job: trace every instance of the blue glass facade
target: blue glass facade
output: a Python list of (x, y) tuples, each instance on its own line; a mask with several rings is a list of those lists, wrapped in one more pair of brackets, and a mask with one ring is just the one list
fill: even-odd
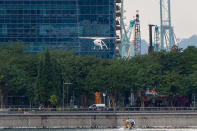
[(0, 0), (0, 43), (6, 43), (10, 41), (15, 41), (19, 40), (26, 44), (31, 44), (30, 50), (33, 52), (41, 51), (48, 47), (60, 48), (64, 48), (67, 50), (75, 50), (76, 53), (80, 55), (95, 55), (100, 56), (106, 58), (112, 58), (114, 54), (114, 39), (109, 39), (103, 40), (109, 48), (108, 50), (106, 49), (100, 50), (96, 48), (94, 50), (94, 44), (92, 39), (85, 39), (85, 37), (115, 37), (115, 31), (114, 27), (115, 22), (114, 5), (114, 0)]

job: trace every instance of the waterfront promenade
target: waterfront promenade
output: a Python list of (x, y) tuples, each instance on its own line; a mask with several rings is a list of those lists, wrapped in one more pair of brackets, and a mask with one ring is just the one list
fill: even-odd
[(175, 109), (177, 110), (171, 110), (166, 111), (162, 110), (154, 111), (149, 110), (133, 111), (78, 111), (46, 111), (48, 110), (42, 111), (28, 111), (16, 112), (12, 111), (8, 112), (0, 112), (0, 128), (83, 128), (87, 129), (92, 128), (119, 128), (125, 126), (123, 121), (129, 118), (135, 120), (138, 128), (197, 128), (197, 114), (196, 110), (181, 110)]

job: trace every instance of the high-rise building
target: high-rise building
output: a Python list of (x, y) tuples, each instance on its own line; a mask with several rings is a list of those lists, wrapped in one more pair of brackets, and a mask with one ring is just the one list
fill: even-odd
[[(55, 49), (62, 48), (66, 50), (74, 50), (76, 54), (83, 55), (94, 55), (99, 56), (105, 58), (114, 58), (115, 40), (116, 33), (115, 28), (115, 4), (114, 0), (0, 0), (0, 43), (6, 44), (11, 41), (21, 41), (25, 44), (30, 44), (29, 50), (32, 52), (36, 52), (41, 51), (46, 49), (46, 47)], [(95, 40), (101, 46), (95, 44)]]

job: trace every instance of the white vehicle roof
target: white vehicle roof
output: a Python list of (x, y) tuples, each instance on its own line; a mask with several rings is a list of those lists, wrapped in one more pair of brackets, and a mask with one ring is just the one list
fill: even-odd
[(104, 106), (106, 105), (104, 104), (92, 104), (94, 105), (103, 107)]

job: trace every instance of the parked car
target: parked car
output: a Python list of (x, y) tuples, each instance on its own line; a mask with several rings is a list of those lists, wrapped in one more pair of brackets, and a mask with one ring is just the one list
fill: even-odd
[(97, 111), (102, 111), (107, 110), (107, 106), (106, 108), (105, 104), (94, 104), (88, 107), (90, 108), (87, 109)]

